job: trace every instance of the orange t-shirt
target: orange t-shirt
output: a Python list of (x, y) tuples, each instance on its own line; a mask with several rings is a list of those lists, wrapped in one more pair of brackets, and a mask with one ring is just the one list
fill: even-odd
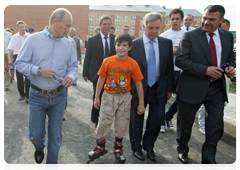
[(131, 78), (136, 82), (142, 80), (143, 78), (141, 71), (137, 62), (128, 56), (126, 59), (122, 60), (118, 59), (116, 56), (112, 56), (105, 59), (98, 73), (99, 76), (103, 77), (107, 77), (106, 83), (104, 87), (105, 91), (109, 92), (110, 93), (123, 93), (127, 92), (131, 90)]

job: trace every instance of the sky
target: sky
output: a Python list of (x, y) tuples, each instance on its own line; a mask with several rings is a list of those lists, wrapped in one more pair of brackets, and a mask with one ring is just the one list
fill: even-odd
[[(223, 5), (225, 9), (225, 14), (224, 18), (228, 19), (229, 20), (231, 24), (230, 29), (230, 31), (236, 31), (236, 25), (237, 23), (236, 24), (237, 19), (236, 21), (237, 16), (236, 13), (236, 9), (233, 5), (235, 4), (233, 2), (231, 6), (231, 3), (228, 4), (230, 5)], [(179, 8), (177, 7), (182, 6), (182, 9), (196, 9), (201, 13), (203, 13), (204, 10), (208, 5), (201, 3), (197, 4), (197, 5), (194, 3), (181, 3), (181, 5), (179, 5), (171, 3), (172, 4), (163, 4), (166, 5), (166, 8)], [(162, 6), (161, 4), (160, 6)]]

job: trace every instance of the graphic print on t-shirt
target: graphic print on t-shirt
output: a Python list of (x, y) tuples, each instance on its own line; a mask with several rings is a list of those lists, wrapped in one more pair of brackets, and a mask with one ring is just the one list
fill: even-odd
[(106, 89), (106, 90), (110, 91), (114, 91), (116, 93), (124, 93), (128, 91), (128, 82), (127, 80), (130, 75), (131, 71), (129, 69), (127, 70), (122, 69), (119, 67), (117, 67), (108, 72), (109, 77), (108, 78), (111, 83), (108, 83)]

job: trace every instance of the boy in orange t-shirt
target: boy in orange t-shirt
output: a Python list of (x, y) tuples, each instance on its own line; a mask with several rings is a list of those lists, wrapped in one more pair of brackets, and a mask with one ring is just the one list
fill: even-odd
[(94, 135), (96, 138), (97, 145), (88, 155), (91, 161), (107, 153), (107, 150), (105, 150), (105, 145), (106, 141), (105, 137), (109, 131), (114, 120), (115, 131), (114, 154), (119, 162), (120, 163), (124, 163), (126, 159), (123, 153), (122, 145), (122, 141), (123, 137), (129, 130), (129, 122), (131, 103), (132, 96), (130, 92), (131, 88), (131, 78), (135, 82), (139, 98), (138, 114), (142, 114), (145, 112), (143, 91), (142, 82), (143, 77), (141, 71), (137, 62), (128, 56), (128, 52), (132, 47), (132, 37), (128, 34), (124, 33), (116, 36), (115, 41), (116, 55), (105, 59), (98, 73), (99, 77), (97, 85), (95, 98), (94, 105), (95, 108), (99, 109), (100, 103), (99, 95), (106, 78), (107, 78), (104, 88), (104, 94), (103, 92), (101, 107), (99, 115), (99, 119), (97, 127), (94, 133)]

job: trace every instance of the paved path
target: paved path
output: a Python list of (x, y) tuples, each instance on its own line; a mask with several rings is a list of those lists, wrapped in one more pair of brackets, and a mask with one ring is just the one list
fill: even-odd
[[(59, 155), (59, 164), (84, 164), (88, 158), (88, 153), (95, 145), (95, 140), (92, 134), (94, 130), (95, 126), (90, 120), (90, 115), (92, 103), (92, 84), (89, 82), (85, 82), (82, 77), (82, 65), (79, 65), (79, 70), (78, 72), (79, 78), (77, 87), (70, 87), (68, 97), (68, 106), (65, 114), (66, 120), (63, 124), (62, 130), (63, 136), (62, 144)], [(19, 96), (17, 90), (16, 81), (14, 81), (13, 85), (10, 86), (10, 91), (4, 92), (4, 159), (9, 164), (35, 164), (33, 155), (35, 150), (28, 138), (29, 133), (28, 130), (28, 105), (23, 101), (18, 101)], [(176, 128), (173, 132), (168, 131), (164, 134), (160, 133), (154, 149), (156, 153), (158, 161), (154, 162), (148, 159), (145, 151), (143, 151), (145, 160), (141, 161), (134, 157), (130, 148), (129, 137), (127, 136), (123, 139), (124, 145), (124, 153), (127, 159), (126, 164), (180, 164), (180, 163), (177, 157)], [(218, 150), (216, 156), (216, 161), (221, 164), (231, 164), (235, 162), (236, 158), (236, 140), (237, 139), (225, 133), (218, 144)], [(200, 164), (201, 160), (201, 147), (204, 140), (204, 135), (199, 132), (197, 122), (195, 122), (192, 132), (192, 136), (189, 144), (190, 150), (189, 155), (190, 159), (189, 164)], [(91, 163), (92, 164), (116, 164), (113, 152), (113, 144), (114, 138), (113, 127), (107, 137), (107, 143), (106, 148), (109, 152), (107, 154)], [(173, 124), (176, 125), (176, 115), (173, 120)], [(168, 102), (166, 109), (171, 105)], [(43, 163), (47, 162), (45, 156)], [(45, 148), (45, 154), (47, 153), (47, 149)], [(229, 165), (231, 169), (234, 166)]]

